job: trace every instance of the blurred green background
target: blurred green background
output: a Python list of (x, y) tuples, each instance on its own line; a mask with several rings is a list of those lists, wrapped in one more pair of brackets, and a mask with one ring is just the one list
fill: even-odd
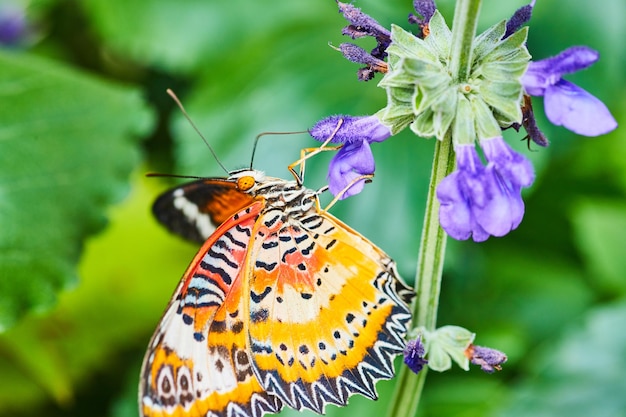
[[(370, 115), (385, 105), (385, 93), (374, 82), (357, 82), (357, 67), (328, 46), (348, 41), (339, 34), (345, 23), (332, 0), (287, 1), (147, 0), (1, 0), (0, 17), (23, 9), (28, 27), (16, 44), (0, 48), (0, 416), (136, 416), (137, 381), (142, 355), (175, 286), (198, 247), (168, 234), (151, 218), (150, 207), (155, 197), (174, 182), (143, 176), (151, 171), (204, 176), (225, 175), (164, 91), (173, 88), (228, 169), (248, 166), (254, 137), (264, 131), (304, 130), (329, 114)], [(622, 128), (600, 138), (582, 138), (546, 122), (540, 100), (534, 101), (540, 125), (552, 142), (548, 149), (527, 149), (521, 133), (507, 132), (509, 142), (534, 161), (538, 179), (526, 193), (527, 213), (521, 226), (508, 236), (483, 243), (449, 242), (438, 323), (461, 325), (478, 333), (476, 343), (504, 350), (510, 357), (502, 372), (489, 376), (477, 370), (429, 374), (419, 416), (626, 416), (626, 199), (626, 143)], [(433, 144), (407, 131), (373, 148), (377, 163), (376, 179), (360, 195), (337, 204), (331, 211), (396, 258), (402, 275), (413, 280)], [(583, 44), (600, 51), (601, 60), (591, 68), (568, 78), (602, 98), (622, 125), (625, 121), (626, 5), (623, 0), (606, 0), (591, 7), (586, 0), (539, 0), (532, 18), (528, 46), (536, 60), (555, 54), (569, 46)], [(316, 145), (307, 135), (265, 137), (260, 142), (254, 166), (274, 176), (290, 178), (286, 166), (298, 157), (300, 148)], [(412, 7), (410, 0), (360, 0), (355, 4), (387, 26), (393, 22), (409, 29), (406, 18)], [(384, 412), (394, 381), (379, 384), (379, 402), (353, 397), (347, 408), (328, 407), (329, 416), (378, 416)], [(511, 15), (524, 1), (484, 0), (479, 31)], [(324, 184), (329, 155), (321, 155), (307, 163), (306, 184), (313, 189)], [(450, 24), (454, 2), (437, 2)]]

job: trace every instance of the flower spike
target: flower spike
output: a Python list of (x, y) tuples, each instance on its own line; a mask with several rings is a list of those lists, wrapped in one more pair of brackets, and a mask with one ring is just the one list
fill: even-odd
[(421, 339), (421, 335), (414, 340), (408, 341), (404, 350), (404, 362), (414, 373), (418, 374), (429, 361), (424, 358), (425, 354), (425, 349)]
[(470, 344), (465, 352), (466, 355), (472, 364), (479, 365), (484, 372), (488, 373), (492, 373), (496, 371), (500, 371), (502, 369), (501, 365), (506, 362), (508, 358), (504, 353), (494, 349)]
[(506, 23), (506, 31), (503, 38), (506, 38), (510, 36), (521, 28), (525, 24), (530, 20), (532, 13), (536, 0), (533, 0), (530, 4), (520, 7)]
[(436, 10), (436, 6), (433, 0), (414, 0), (413, 3), (414, 8), (417, 13), (417, 15), (410, 13), (408, 19), (409, 23), (418, 25), (420, 29), (420, 33), (416, 36), (423, 39), (429, 34), (429, 29), (428, 25), (430, 20), (434, 14)]

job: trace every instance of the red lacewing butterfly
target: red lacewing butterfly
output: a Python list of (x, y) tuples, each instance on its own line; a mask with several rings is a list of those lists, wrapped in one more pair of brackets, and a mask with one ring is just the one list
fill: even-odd
[(357, 232), (320, 208), (317, 191), (305, 188), (292, 167), (305, 161), (304, 157), (289, 167), (297, 180), (291, 181), (269, 177), (258, 171), (247, 169), (231, 172), (228, 178), (200, 179), (169, 190), (159, 197), (152, 208), (157, 219), (173, 232), (203, 245), (185, 272), (150, 342), (141, 370), (139, 399), (141, 416), (258, 416), (279, 411), (286, 405), (297, 410), (309, 409), (323, 414), (326, 404), (345, 405), (353, 393), (376, 399), (375, 381), (394, 377), (393, 358), (404, 350), (406, 329), (411, 317), (408, 305), (415, 294), (399, 276), (394, 262), (380, 249)]

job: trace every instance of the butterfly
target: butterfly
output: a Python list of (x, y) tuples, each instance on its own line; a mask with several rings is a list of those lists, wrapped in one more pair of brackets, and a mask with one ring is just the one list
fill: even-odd
[(376, 399), (375, 382), (394, 376), (393, 358), (403, 351), (407, 326), (412, 316), (408, 307), (415, 293), (399, 277), (395, 264), (382, 250), (320, 207), (318, 192), (304, 187), (299, 179), (291, 181), (266, 176), (260, 171), (246, 169), (231, 172), (228, 178), (200, 179), (169, 190), (156, 200), (152, 210), (159, 221), (175, 233), (203, 244), (185, 272), (151, 340), (142, 365), (139, 390), (140, 414), (144, 416), (175, 416), (256, 417), (280, 411), (285, 405), (298, 410), (307, 409), (323, 414), (326, 404), (345, 405), (353, 393)]

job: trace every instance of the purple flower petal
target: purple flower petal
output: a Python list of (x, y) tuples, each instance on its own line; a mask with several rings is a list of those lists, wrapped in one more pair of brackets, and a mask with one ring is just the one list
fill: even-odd
[[(344, 145), (333, 158), (330, 163), (328, 177), (329, 189), (332, 194), (336, 196), (346, 189), (352, 182), (356, 180), (359, 176), (373, 174), (375, 170), (375, 162), (369, 144), (365, 139), (358, 142), (354, 142)], [(361, 192), (365, 183), (364, 179), (355, 183), (339, 197), (343, 199)]]
[(583, 46), (578, 46), (569, 48), (556, 56), (530, 63), (526, 72), (521, 80), (524, 87), (529, 94), (535, 96), (542, 96), (546, 88), (559, 82), (564, 74), (576, 72), (585, 68), (591, 65), (599, 59), (598, 52), (590, 48)]
[(597, 61), (599, 56), (596, 50), (581, 46), (570, 48), (554, 57), (531, 63), (521, 80), (526, 92), (531, 95), (544, 96), (546, 116), (554, 125), (561, 125), (576, 133), (587, 136), (596, 136), (610, 132), (617, 127), (617, 123), (606, 106), (598, 99), (583, 89), (561, 78), (563, 74), (571, 73), (585, 68)]
[(447, 234), (458, 240), (465, 240), (471, 236), (475, 242), (485, 241), (489, 236), (503, 236), (520, 225), (524, 212), (524, 205), (521, 195), (520, 181), (528, 181), (526, 163), (519, 160), (513, 151), (500, 145), (497, 140), (488, 144), (489, 152), (497, 156), (498, 164), (491, 162), (486, 168), (482, 163), (473, 145), (460, 145), (455, 148), (458, 166), (458, 170), (442, 180), (437, 189), (437, 197), (440, 203), (440, 224)]
[[(346, 144), (366, 140), (370, 143), (383, 141), (391, 136), (391, 131), (383, 124), (376, 115), (359, 117), (343, 115), (334, 115), (320, 121), (314, 127), (309, 130), (309, 134), (316, 140), (323, 142), (333, 135), (332, 143), (342, 143)], [(340, 121), (342, 121), (340, 128), (337, 130)]]
[(502, 39), (506, 39), (518, 30), (525, 24), (530, 20), (532, 13), (536, 0), (532, 0), (530, 4), (520, 7), (506, 23), (506, 31)]
[(342, 13), (344, 17), (351, 25), (355, 29), (355, 33), (343, 33), (351, 36), (353, 38), (364, 36), (372, 36), (376, 38), (389, 39), (391, 38), (391, 32), (379, 24), (375, 19), (364, 13), (358, 8), (350, 4), (344, 3), (337, 1), (340, 13)]
[(520, 187), (507, 183), (497, 171), (494, 165), (490, 164), (486, 169), (480, 185), (474, 183), (474, 187), (470, 190), (469, 194), (474, 202), (473, 211), (477, 223), (489, 234), (498, 237), (504, 236), (519, 226), (523, 217), (524, 211), (524, 205), (521, 195), (521, 191)]
[(504, 141), (502, 137), (497, 137), (490, 139), (481, 141), (480, 145), (483, 150), (488, 161), (494, 164), (495, 168), (503, 179), (512, 185), (519, 187), (529, 187), (534, 181), (534, 170), (531, 162), (522, 155), (516, 152)]
[(428, 362), (424, 357), (425, 353), (425, 349), (421, 341), (421, 336), (418, 336), (417, 339), (408, 341), (404, 350), (404, 363), (415, 373), (419, 373)]
[(425, 23), (428, 23), (434, 14), (436, 10), (436, 6), (433, 0), (413, 0), (413, 6), (416, 12), (421, 16), (422, 16)]
[(561, 125), (578, 134), (586, 136), (598, 136), (609, 132), (613, 130), (617, 127), (617, 123), (604, 103), (588, 92), (572, 83), (561, 79), (560, 81), (546, 89), (544, 97), (544, 105), (546, 114), (551, 123), (557, 125)]
[(472, 364), (479, 365), (484, 372), (491, 373), (497, 370), (499, 371), (502, 369), (501, 365), (507, 361), (507, 355), (498, 350), (471, 344), (467, 349), (465, 353), (470, 360)]

